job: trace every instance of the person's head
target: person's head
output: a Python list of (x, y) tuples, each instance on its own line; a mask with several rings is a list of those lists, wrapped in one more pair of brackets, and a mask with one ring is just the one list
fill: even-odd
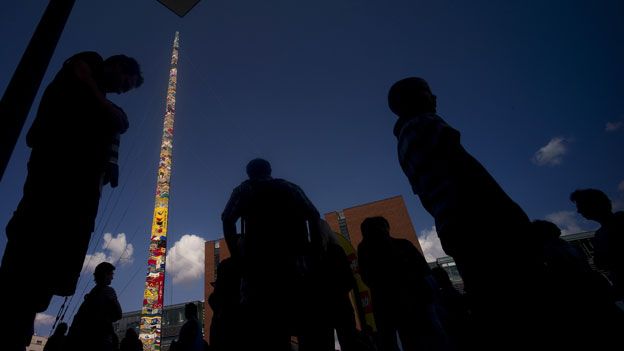
[(400, 80), (393, 84), (388, 93), (388, 104), (393, 113), (400, 117), (409, 117), (425, 113), (436, 113), (436, 96), (433, 95), (428, 84), (424, 79), (415, 77), (410, 77)]
[(389, 222), (385, 218), (381, 216), (376, 217), (369, 217), (364, 220), (361, 224), (360, 228), (364, 239), (377, 239), (391, 236), (389, 235)]
[(185, 315), (186, 319), (192, 319), (190, 318), (197, 319), (198, 309), (197, 311), (197, 306), (193, 303), (189, 303), (185, 304)]
[(125, 338), (130, 339), (137, 339), (138, 337), (138, 335), (135, 329), (133, 328), (129, 328), (126, 330), (125, 337)]
[(135, 59), (124, 55), (115, 55), (108, 58), (104, 61), (103, 76), (103, 82), (105, 91), (120, 94), (141, 86), (143, 82), (143, 79), (139, 64)]
[(561, 234), (561, 230), (558, 226), (551, 222), (543, 220), (534, 220), (531, 224), (531, 229), (533, 230), (533, 234), (537, 236), (538, 240), (542, 241), (545, 240), (551, 240), (559, 238)]
[(110, 285), (113, 279), (115, 267), (111, 263), (107, 262), (102, 262), (95, 267), (94, 273), (94, 277), (96, 284)]
[(68, 327), (67, 323), (63, 322), (61, 322), (56, 328), (54, 332), (54, 335), (59, 335), (57, 336), (65, 335), (68, 329)]
[(577, 212), (587, 219), (602, 222), (612, 214), (612, 207), (611, 202), (605, 193), (596, 189), (580, 189), (574, 191), (570, 196), (571, 201), (576, 204)]
[(265, 178), (271, 176), (272, 171), (271, 166), (269, 162), (261, 158), (257, 158), (252, 160), (247, 164), (246, 168), (246, 172), (249, 178), (250, 179), (254, 179)]

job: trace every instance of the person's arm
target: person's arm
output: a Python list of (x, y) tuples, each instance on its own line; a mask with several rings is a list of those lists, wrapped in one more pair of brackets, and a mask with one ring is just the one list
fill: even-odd
[(240, 216), (239, 209), (241, 197), (240, 187), (236, 187), (233, 191), (231, 196), (222, 214), (223, 231), (226, 244), (233, 258), (234, 257), (238, 257), (239, 252), (238, 247), (238, 235), (237, 233), (236, 222)]

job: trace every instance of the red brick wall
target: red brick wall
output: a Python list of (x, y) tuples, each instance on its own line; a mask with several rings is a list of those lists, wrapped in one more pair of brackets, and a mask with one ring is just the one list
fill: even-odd
[[(216, 280), (215, 273), (215, 244), (217, 240), (205, 241), (205, 266), (204, 289), (205, 304), (204, 315), (204, 337), (208, 342), (210, 334), (210, 328), (213, 315), (213, 312), (211, 308), (208, 304), (208, 299), (210, 295), (214, 290), (213, 286), (211, 284)], [(219, 262), (230, 256), (230, 253), (224, 239), (219, 239)]]
[[(402, 196), (397, 196), (356, 206), (342, 210), (346, 219), (347, 226), (351, 243), (357, 250), (357, 245), (361, 242), (362, 236), (360, 226), (364, 219), (368, 217), (378, 216), (382, 216), (386, 218), (390, 224), (390, 232), (393, 237), (406, 239), (413, 243), (422, 253), (422, 251)], [(337, 212), (331, 212), (324, 215), (326, 220), (329, 224), (333, 231), (340, 233), (338, 218)]]

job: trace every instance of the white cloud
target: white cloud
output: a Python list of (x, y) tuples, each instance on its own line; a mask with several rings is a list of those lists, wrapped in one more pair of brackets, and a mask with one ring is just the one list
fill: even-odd
[(103, 238), (102, 251), (86, 255), (83, 265), (83, 271), (93, 272), (96, 266), (101, 263), (106, 261), (116, 265), (117, 261), (121, 264), (128, 264), (133, 262), (133, 253), (134, 249), (132, 244), (127, 243), (126, 237), (124, 233), (120, 233), (114, 238), (111, 233), (105, 233)]
[(424, 255), (427, 262), (431, 262), (436, 260), (437, 258), (447, 256), (443, 250), (439, 239), (437, 235), (436, 226), (431, 226), (433, 227), (429, 230), (426, 229), (422, 231), (420, 236), (418, 239), (420, 243)]
[(619, 130), (624, 124), (624, 122), (620, 121), (615, 121), (617, 122), (607, 122), (605, 127), (605, 131), (608, 132), (613, 132)]
[(560, 137), (555, 137), (549, 141), (547, 145), (544, 146), (537, 151), (533, 157), (533, 162), (540, 166), (547, 165), (552, 166), (556, 165), (561, 164), (563, 155), (567, 152), (567, 145), (568, 141), (564, 138)]
[(35, 326), (39, 327), (46, 326), (51, 326), (54, 324), (55, 318), (54, 316), (43, 313), (37, 313), (35, 319)]
[(578, 218), (576, 213), (572, 211), (560, 211), (554, 213), (548, 214), (546, 217), (547, 220), (552, 222), (558, 226), (561, 230), (563, 235), (578, 233), (586, 230), (582, 229), (578, 222)]
[(618, 184), (617, 190), (618, 188), (618, 191), (624, 192), (624, 180), (622, 181)]
[(187, 234), (181, 237), (168, 252), (166, 261), (167, 269), (167, 273), (173, 277), (173, 283), (187, 283), (202, 278), (204, 271), (204, 260), (205, 254), (204, 245), (205, 239), (195, 235)]

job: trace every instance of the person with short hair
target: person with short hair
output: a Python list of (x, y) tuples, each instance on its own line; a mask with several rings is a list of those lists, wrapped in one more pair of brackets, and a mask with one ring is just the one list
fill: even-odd
[[(117, 186), (119, 173), (117, 159), (120, 137), (130, 126), (124, 111), (107, 98), (108, 93), (125, 93), (140, 86), (144, 82), (137, 60), (124, 55), (114, 55), (105, 60), (96, 52), (81, 52), (67, 59), (43, 94), (34, 122), (26, 135), (26, 142), (31, 150), (22, 198), (6, 228), (7, 242), (0, 268), (0, 280), (5, 288), (0, 291), (0, 299), (11, 302), (22, 309), (10, 320), (0, 321), (0, 336), (8, 350), (23, 350), (31, 339), (35, 314), (46, 310), (53, 295), (70, 296), (74, 294), (93, 230), (103, 185), (109, 184), (113, 187)], [(41, 269), (52, 261), (55, 265), (54, 274), (42, 274)], [(35, 275), (37, 279), (37, 289), (26, 289)]]
[(122, 315), (122, 310), (116, 295), (115, 291), (110, 285), (114, 277), (114, 272), (115, 268), (110, 262), (102, 262), (96, 266), (93, 274), (96, 285), (89, 293), (85, 295), (84, 300), (73, 320), (67, 338), (67, 351), (75, 351), (87, 349), (98, 351), (112, 351), (118, 349), (118, 340), (114, 330), (113, 323), (121, 319)]
[(408, 240), (395, 238), (390, 235), (390, 224), (383, 216), (367, 217), (361, 224), (362, 239), (357, 249), (359, 267), (362, 280), (370, 289), (376, 326), (378, 331), (379, 350), (398, 351), (397, 334), (401, 342), (402, 349), (407, 351), (426, 350), (450, 350), (446, 334), (441, 325), (433, 304), (433, 288), (430, 282), (432, 278), (430, 269), (421, 252)]
[(601, 226), (596, 232), (593, 239), (594, 247), (594, 262), (597, 267), (606, 271), (613, 286), (614, 299), (619, 300), (624, 300), (624, 211), (613, 212), (611, 201), (604, 192), (596, 189), (580, 189), (574, 191), (570, 196), (570, 200), (577, 206), (577, 212), (587, 219), (598, 222)]
[(491, 347), (507, 347), (509, 340), (522, 340), (528, 346), (539, 339), (540, 326), (522, 322), (534, 318), (544, 312), (533, 303), (538, 300), (538, 278), (542, 267), (535, 258), (539, 247), (533, 243), (522, 239), (530, 229), (529, 217), (505, 192), (485, 168), (462, 146), (460, 133), (437, 114), (437, 98), (423, 78), (409, 77), (394, 83), (388, 92), (388, 103), (390, 110), (399, 117), (394, 127), (394, 134), (397, 138), (399, 162), (414, 192), (419, 197), (424, 209), (434, 217), (438, 237), (445, 253), (453, 257), (465, 284), (466, 293), (471, 304), (474, 319), (490, 337), (480, 338), (478, 342), (489, 342)]
[[(319, 231), (319, 213), (300, 187), (286, 180), (271, 177), (271, 164), (262, 158), (249, 161), (246, 170), (249, 178), (235, 188), (222, 214), (224, 237), (233, 258), (239, 260), (241, 269), (241, 311), (245, 316), (240, 329), (250, 337), (242, 337), (243, 341), (250, 343), (248, 347), (255, 349), (290, 350), (290, 335), (302, 335), (301, 327), (307, 306), (304, 302), (308, 299), (310, 269), (319, 258), (322, 247)], [(236, 223), (240, 219), (240, 235), (237, 233)], [(299, 344), (301, 350), (306, 350), (306, 342)], [(267, 314), (272, 316), (270, 324), (266, 319)]]
[(171, 351), (204, 351), (204, 342), (202, 332), (202, 327), (198, 319), (198, 311), (197, 306), (193, 303), (187, 303), (185, 306), (185, 315), (186, 321), (181, 328), (177, 341), (174, 341), (171, 346)]

